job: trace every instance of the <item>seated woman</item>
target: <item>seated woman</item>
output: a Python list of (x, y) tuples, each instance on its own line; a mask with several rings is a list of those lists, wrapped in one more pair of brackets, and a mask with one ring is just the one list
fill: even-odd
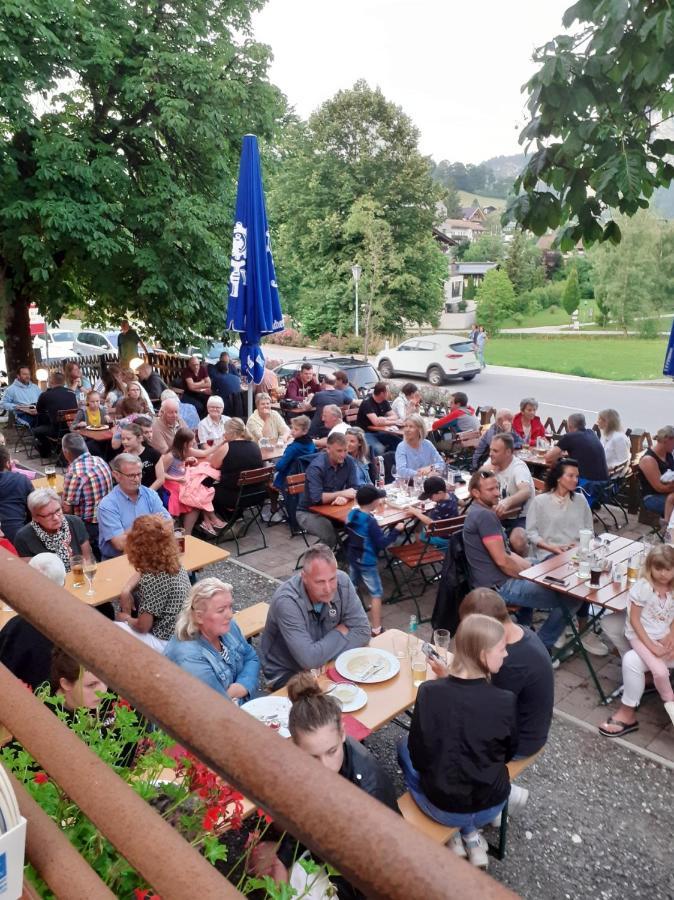
[(224, 426), (229, 417), (223, 415), (224, 405), (223, 399), (217, 395), (213, 395), (208, 398), (206, 405), (207, 416), (201, 420), (198, 427), (198, 439), (201, 446), (207, 445), (209, 447), (219, 444), (224, 440)]
[[(498, 672), (507, 654), (505, 630), (498, 620), (479, 614), (470, 614), (461, 621), (455, 636), (456, 645), (448, 676), (425, 682), (419, 687), (408, 739), (403, 738), (398, 747), (398, 755), (407, 787), (416, 803), (427, 816), (444, 825), (457, 827), (461, 830), (451, 840), (450, 846), (457, 855), (468, 858), (473, 865), (486, 869), (488, 863), (487, 846), (478, 829), (491, 822), (500, 814), (511, 792), (507, 763), (514, 755), (517, 745), (517, 719), (516, 700), (513, 694), (490, 684), (491, 674)], [(528, 795), (521, 794), (520, 806)]]
[(95, 389), (101, 393), (103, 397), (104, 405), (109, 409), (113, 409), (118, 401), (125, 396), (126, 385), (124, 381), (121, 366), (115, 363), (110, 363), (103, 373), (101, 381), (95, 385)]
[(101, 695), (107, 693), (107, 686), (95, 673), (85, 670), (80, 663), (60, 648), (54, 647), (52, 653), (50, 681), (52, 694), (63, 696), (63, 704), (66, 711), (73, 714), (80, 710), (95, 710), (100, 706), (102, 699)]
[(599, 411), (597, 421), (601, 433), (600, 440), (604, 449), (609, 473), (625, 466), (631, 460), (631, 447), (629, 438), (621, 429), (620, 416), (616, 410), (610, 408)]
[[(200, 529), (213, 538), (217, 531), (223, 528), (225, 523), (218, 518), (213, 509), (214, 488), (203, 486), (202, 481), (209, 476), (209, 470), (193, 468), (199, 459), (209, 462), (214, 448), (203, 450), (196, 447), (194, 431), (185, 427), (179, 427), (175, 434), (171, 450), (161, 457), (166, 471), (163, 487), (169, 492), (168, 512), (173, 516), (183, 516), (183, 526), (186, 534), (190, 535), (200, 515), (204, 514)], [(183, 486), (191, 483), (196, 487), (190, 493), (190, 502), (184, 499)]]
[(356, 465), (358, 476), (358, 486), (373, 483), (373, 470), (370, 455), (370, 448), (366, 440), (364, 431), (360, 427), (354, 426), (348, 428), (346, 432), (347, 452), (353, 459)]
[(656, 513), (669, 522), (674, 512), (674, 480), (662, 480), (663, 476), (672, 477), (670, 473), (674, 472), (674, 426), (668, 425), (659, 429), (654, 438), (654, 443), (652, 447), (647, 449), (639, 460), (637, 472), (644, 507), (648, 510)]
[(538, 438), (545, 438), (545, 429), (541, 420), (536, 414), (538, 407), (538, 401), (533, 398), (524, 398), (520, 403), (520, 412), (513, 417), (512, 424), (512, 429), (521, 439), (525, 446), (535, 446)]
[(258, 443), (264, 438), (274, 444), (280, 439), (286, 442), (290, 437), (290, 429), (278, 411), (272, 409), (272, 401), (268, 393), (258, 393), (255, 399), (256, 411), (247, 419), (247, 428), (253, 439)]
[(27, 500), (27, 506), (32, 518), (31, 523), (21, 528), (15, 535), (14, 545), (20, 557), (29, 558), (43, 552), (55, 553), (64, 564), (67, 573), (71, 570), (71, 555), (78, 554), (93, 558), (89, 537), (84, 524), (81, 519), (73, 515), (64, 515), (59, 494), (53, 488), (41, 488), (29, 493)]
[(154, 415), (154, 409), (148, 396), (147, 393), (139, 381), (129, 379), (126, 384), (125, 395), (126, 399), (137, 401), (139, 408), (139, 413), (147, 415)]
[(63, 369), (65, 380), (64, 386), (75, 393), (77, 400), (78, 407), (80, 407), (87, 393), (91, 388), (91, 383), (87, 377), (82, 375), (80, 367), (78, 362), (72, 360), (65, 363)]
[(221, 515), (229, 517), (236, 504), (239, 491), (237, 484), (241, 471), (261, 468), (263, 463), (259, 446), (252, 438), (243, 421), (238, 418), (231, 418), (225, 424), (224, 436), (226, 441), (214, 450), (209, 461), (214, 468), (220, 468), (220, 481), (215, 485), (214, 508)]
[(420, 415), (415, 414), (407, 417), (402, 424), (403, 439), (398, 445), (395, 451), (395, 463), (397, 475), (410, 479), (416, 475), (427, 476), (435, 472), (445, 471), (445, 462), (431, 442), (426, 439), (426, 430), (424, 422)]
[(584, 494), (576, 493), (579, 477), (578, 463), (569, 457), (563, 457), (546, 475), (546, 491), (536, 495), (530, 505), (526, 518), (526, 529), (527, 537), (534, 550), (533, 555), (540, 560), (552, 553), (559, 555), (577, 544), (580, 530), (585, 529), (593, 530), (593, 518), (588, 502)]
[(409, 382), (402, 386), (401, 391), (398, 395), (392, 402), (391, 406), (399, 421), (402, 422), (411, 415), (418, 414), (422, 398), (421, 394), (417, 385), (413, 383)]
[(188, 672), (228, 699), (235, 701), (250, 699), (257, 691), (260, 664), (256, 652), (246, 640), (233, 618), (232, 586), (216, 578), (210, 577), (198, 581), (189, 592), (178, 618), (174, 636), (165, 648), (164, 655)]
[(164, 485), (165, 473), (163, 459), (160, 453), (148, 444), (145, 436), (146, 431), (137, 421), (131, 422), (125, 422), (120, 429), (120, 447), (119, 452), (129, 453), (139, 457), (142, 464), (142, 477), (141, 482), (144, 486), (157, 491)]
[(174, 537), (172, 521), (152, 515), (143, 515), (136, 518), (127, 535), (126, 554), (131, 565), (136, 570), (126, 583), (120, 595), (121, 612), (117, 614), (116, 619), (119, 625), (157, 651), (163, 652), (167, 643), (174, 635), (177, 619), (190, 589), (189, 575), (181, 564), (178, 545)]
[[(292, 740), (299, 748), (317, 760), (327, 769), (340, 775), (394, 811), (398, 812), (393, 786), (386, 771), (362, 744), (344, 734), (341, 707), (337, 700), (323, 692), (315, 678), (308, 671), (292, 676), (286, 688), (292, 704), (289, 716), (289, 728)], [(306, 886), (303, 880), (301, 867), (293, 864), (306, 852), (306, 848), (286, 833), (280, 842), (263, 841), (252, 850), (250, 858), (250, 871), (261, 877), (268, 875), (278, 882), (290, 882), (300, 895)], [(355, 898), (364, 896), (340, 876), (331, 876), (331, 880), (338, 890), (338, 897)]]
[(293, 439), (286, 448), (282, 456), (275, 462), (275, 476), (273, 484), (280, 492), (284, 488), (287, 475), (290, 474), (297, 460), (304, 456), (316, 454), (316, 448), (312, 440), (308, 435), (311, 424), (310, 418), (305, 415), (300, 415), (293, 418), (290, 425), (291, 435)]

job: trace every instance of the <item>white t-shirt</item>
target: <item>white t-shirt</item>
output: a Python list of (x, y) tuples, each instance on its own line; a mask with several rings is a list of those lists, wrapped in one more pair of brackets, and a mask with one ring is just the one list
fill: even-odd
[(665, 597), (660, 597), (655, 591), (647, 579), (641, 578), (630, 588), (625, 630), (625, 634), (628, 639), (637, 637), (630, 621), (630, 607), (632, 603), (642, 608), (641, 617), (641, 624), (647, 635), (654, 640), (659, 640), (667, 636), (674, 617), (674, 596), (668, 591)]
[(222, 414), (220, 422), (215, 422), (208, 416), (201, 420), (198, 427), (198, 439), (201, 444), (205, 444), (209, 440), (213, 440), (216, 444), (224, 437), (224, 426), (229, 417)]
[(398, 419), (402, 421), (407, 417), (408, 402), (404, 395), (401, 392), (391, 403), (392, 410), (394, 411)]
[(329, 436), (336, 433), (345, 434), (350, 426), (345, 422), (343, 421), (336, 424), (330, 431), (328, 435)]
[(601, 436), (600, 440), (604, 448), (608, 470), (624, 464), (631, 458), (631, 448), (629, 439), (623, 432), (614, 432), (607, 436)]
[(523, 483), (527, 483), (530, 488), (530, 496), (522, 508), (521, 516), (526, 516), (530, 505), (535, 495), (534, 483), (528, 467), (521, 459), (514, 457), (506, 469), (495, 473), (501, 489), (501, 499), (505, 499), (517, 493), (519, 486)]

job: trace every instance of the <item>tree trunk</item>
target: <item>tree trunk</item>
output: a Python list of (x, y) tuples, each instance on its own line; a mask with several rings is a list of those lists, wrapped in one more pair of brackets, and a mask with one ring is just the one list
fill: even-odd
[(7, 369), (8, 382), (11, 383), (15, 377), (20, 366), (30, 366), (33, 377), (35, 377), (35, 362), (30, 331), (29, 310), (29, 301), (25, 298), (16, 294), (13, 298), (8, 297), (9, 291), (5, 271), (0, 268), (0, 305), (4, 307), (4, 351)]

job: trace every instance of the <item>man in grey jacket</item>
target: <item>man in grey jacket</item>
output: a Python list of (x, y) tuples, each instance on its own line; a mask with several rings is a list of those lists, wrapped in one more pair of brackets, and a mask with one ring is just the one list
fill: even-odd
[(264, 674), (275, 690), (282, 687), (294, 673), (322, 666), (346, 650), (367, 645), (370, 639), (370, 623), (352, 583), (346, 573), (339, 571), (332, 551), (326, 545), (318, 543), (305, 552), (302, 572), (292, 577), (278, 588), (273, 596), (261, 642), (261, 653)]

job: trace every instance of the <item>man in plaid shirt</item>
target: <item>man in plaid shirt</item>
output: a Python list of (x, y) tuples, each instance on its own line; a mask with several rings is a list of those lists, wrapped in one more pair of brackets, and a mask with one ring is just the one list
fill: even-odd
[(107, 463), (101, 457), (90, 455), (83, 436), (75, 433), (68, 433), (62, 439), (62, 453), (69, 465), (65, 475), (62, 503), (63, 511), (78, 516), (84, 523), (90, 539), (92, 550), (99, 560), (97, 511), (100, 500), (113, 489), (113, 481), (111, 471)]

